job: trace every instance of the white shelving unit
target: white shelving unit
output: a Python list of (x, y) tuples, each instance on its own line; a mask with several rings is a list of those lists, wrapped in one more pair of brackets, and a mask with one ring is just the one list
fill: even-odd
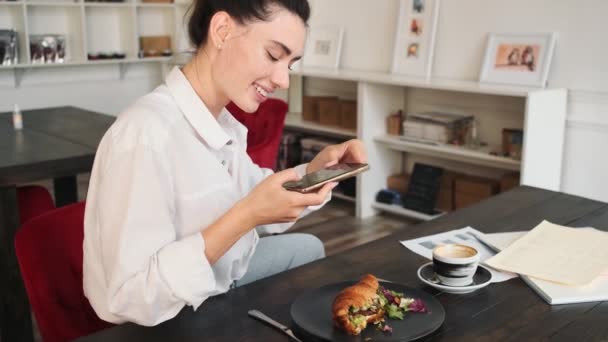
[[(145, 3), (135, 0), (126, 0), (122, 2), (87, 2), (82, 0), (68, 1), (59, 0), (13, 1), (0, 0), (0, 29), (16, 29), (19, 35), (19, 63), (14, 65), (0, 66), (0, 70), (14, 70), (15, 84), (18, 88), (27, 70), (33, 68), (49, 68), (70, 66), (84, 67), (88, 66), (114, 64), (120, 66), (120, 74), (123, 78), (128, 66), (134, 63), (146, 63), (153, 62), (160, 63), (164, 69), (173, 57), (158, 57), (138, 58), (139, 36), (163, 35), (171, 37), (173, 56), (190, 48), (182, 20), (190, 2), (182, 1), (175, 3)], [(67, 44), (66, 59), (65, 63), (51, 63), (41, 64), (31, 63), (30, 50), (30, 36), (37, 34), (61, 34), (66, 36)], [(88, 60), (88, 53), (109, 53), (119, 52), (126, 54), (124, 59)]]
[(301, 113), (295, 113), (291, 112), (287, 114), (285, 124), (286, 129), (295, 131), (299, 131), (304, 133), (319, 134), (330, 136), (336, 138), (345, 138), (347, 139), (356, 137), (356, 132), (353, 130), (344, 129), (340, 128), (322, 125), (312, 122), (302, 120), (302, 116)]
[[(290, 110), (295, 111), (291, 103), (301, 106), (301, 97), (306, 91), (303, 79), (327, 80), (328, 82), (345, 81), (356, 84), (358, 130), (345, 137), (355, 136), (363, 141), (367, 149), (371, 169), (358, 177), (356, 205), (358, 217), (367, 217), (382, 211), (422, 220), (429, 220), (438, 216), (423, 214), (393, 205), (388, 205), (376, 202), (375, 197), (378, 191), (386, 187), (386, 180), (389, 175), (411, 170), (414, 163), (423, 162), (459, 172), (495, 178), (509, 172), (520, 171), (522, 184), (553, 190), (560, 190), (563, 147), (566, 117), (567, 90), (563, 89), (547, 89), (481, 84), (475, 81), (465, 81), (415, 78), (387, 73), (339, 69), (302, 68), (292, 72), (291, 84), (297, 87), (289, 92)], [(386, 116), (400, 109), (408, 112), (436, 110), (474, 114), (479, 123), (478, 137), (487, 144), (475, 150), (451, 145), (429, 144), (406, 140), (386, 133)], [(517, 160), (490, 154), (500, 150), (503, 128), (524, 129), (523, 159)], [(337, 132), (333, 129), (298, 120), (298, 114), (291, 113), (286, 124), (319, 135), (335, 136)]]

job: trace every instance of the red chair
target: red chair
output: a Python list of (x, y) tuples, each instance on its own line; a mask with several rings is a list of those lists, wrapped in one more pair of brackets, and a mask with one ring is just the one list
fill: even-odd
[(83, 259), (84, 220), (85, 202), (81, 202), (59, 208), (34, 218), (27, 222), (17, 231), (15, 239), (15, 250), (27, 294), (42, 337), (45, 342), (69, 341), (111, 326), (108, 322), (103, 321), (97, 316), (84, 295), (82, 267)]
[(37, 185), (29, 185), (25, 186), (21, 186), (17, 188), (17, 196), (20, 225), (23, 225), (27, 221), (48, 211), (55, 209), (55, 205), (52, 197), (48, 190), (45, 187)]
[(255, 113), (247, 113), (243, 111), (233, 103), (229, 103), (226, 107), (231, 114), (248, 129), (247, 146), (247, 152), (253, 161), (255, 163), (261, 167), (275, 169), (283, 129), (288, 108), (288, 104), (280, 99), (269, 98), (261, 104)]

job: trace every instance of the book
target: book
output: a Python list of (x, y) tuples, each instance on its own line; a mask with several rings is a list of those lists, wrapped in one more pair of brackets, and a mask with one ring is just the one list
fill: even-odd
[[(604, 301), (608, 300), (608, 272), (604, 272), (590, 283), (582, 286), (570, 286), (521, 275), (522, 280), (527, 284), (544, 300), (549, 304), (553, 305), (579, 303), (587, 302)], [(476, 236), (489, 247), (499, 252), (506, 248), (512, 243), (529, 232), (522, 232), (498, 233), (479, 235)]]

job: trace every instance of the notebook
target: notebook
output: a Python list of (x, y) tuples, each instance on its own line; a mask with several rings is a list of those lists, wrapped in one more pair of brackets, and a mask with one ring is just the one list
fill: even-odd
[[(608, 300), (608, 273), (605, 272), (594, 280), (589, 284), (575, 287), (563, 285), (522, 275), (521, 278), (542, 298), (548, 303), (552, 305), (602, 301)], [(478, 238), (488, 245), (491, 248), (498, 252), (506, 248), (513, 242), (527, 233), (527, 232), (496, 233), (492, 234), (478, 235)]]

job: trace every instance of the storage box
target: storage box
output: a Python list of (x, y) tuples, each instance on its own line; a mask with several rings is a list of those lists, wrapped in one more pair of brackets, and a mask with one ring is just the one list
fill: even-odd
[(517, 171), (512, 173), (504, 174), (500, 181), (500, 192), (504, 192), (516, 187), (519, 186), (520, 182), (520, 175)]
[(436, 208), (441, 211), (448, 212), (454, 210), (454, 185), (456, 178), (464, 176), (463, 175), (450, 171), (444, 170), (441, 181), (441, 184), (436, 204)]
[(322, 100), (333, 99), (337, 100), (337, 97), (323, 96), (303, 96), (302, 101), (303, 101), (302, 106), (302, 120), (307, 121), (319, 123), (319, 101)]
[(470, 134), (470, 128), (474, 120), (474, 116), (457, 114), (433, 112), (427, 112), (423, 113), (408, 113), (407, 118), (403, 123), (403, 135), (409, 138), (446, 144), (453, 144), (460, 145), (464, 144)]
[(498, 181), (481, 177), (469, 176), (459, 176), (454, 181), (454, 203), (455, 209), (458, 209), (466, 207), (492, 196), (498, 192), (499, 186)]
[(329, 126), (340, 126), (340, 100), (337, 98), (329, 98), (327, 99), (322, 99), (318, 100), (319, 116), (319, 124)]
[(140, 36), (140, 50), (142, 50), (145, 57), (153, 57), (162, 56), (164, 52), (171, 49), (171, 36)]
[(407, 188), (409, 183), (409, 175), (407, 174), (396, 174), (389, 176), (387, 179), (387, 188), (393, 190), (400, 192), (401, 194), (405, 194), (407, 192)]
[(345, 129), (356, 130), (357, 128), (357, 102), (350, 100), (340, 100), (340, 126)]

